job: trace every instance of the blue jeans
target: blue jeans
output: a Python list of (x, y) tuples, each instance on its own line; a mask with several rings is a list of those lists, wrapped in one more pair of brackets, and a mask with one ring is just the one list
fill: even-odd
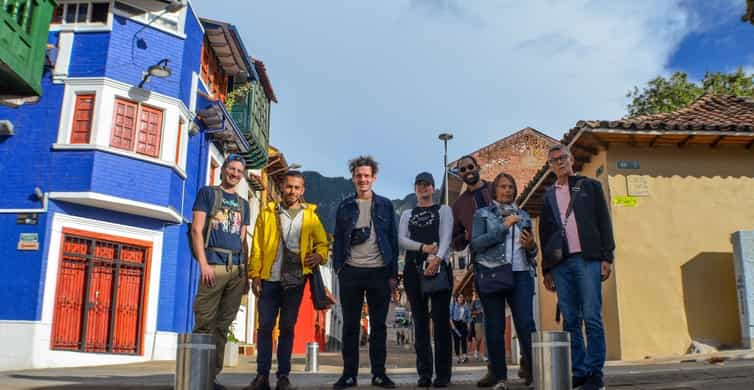
[(487, 352), (496, 381), (507, 380), (507, 372), (505, 342), (505, 306), (506, 300), (512, 311), (514, 325), (520, 341), (522, 357), (531, 369), (532, 349), (532, 333), (537, 332), (533, 314), (534, 279), (532, 272), (528, 271), (518, 271), (513, 273), (515, 285), (514, 290), (490, 294), (480, 294), (480, 298), (484, 312), (484, 323)]
[(259, 325), (257, 336), (258, 349), (257, 364), (257, 373), (265, 376), (269, 375), (272, 361), (272, 334), (279, 312), (279, 333), (277, 353), (278, 368), (277, 377), (288, 376), (291, 369), (291, 358), (294, 336), (294, 330), (303, 294), (304, 286), (290, 289), (283, 289), (280, 282), (274, 282), (262, 281), (261, 293), (258, 301)]
[[(602, 377), (606, 353), (606, 344), (602, 317), (601, 268), (601, 262), (597, 260), (586, 260), (580, 255), (573, 255), (553, 268), (551, 272), (558, 298), (558, 306), (564, 318), (563, 329), (570, 333), (573, 375), (577, 377), (585, 377), (589, 375)], [(585, 324), (587, 340), (586, 348), (581, 324)]]

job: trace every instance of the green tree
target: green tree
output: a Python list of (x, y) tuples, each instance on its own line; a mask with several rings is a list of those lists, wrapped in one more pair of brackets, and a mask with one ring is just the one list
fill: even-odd
[(700, 83), (695, 83), (688, 79), (688, 75), (684, 72), (675, 72), (668, 78), (658, 77), (648, 82), (644, 88), (635, 87), (626, 96), (632, 100), (627, 107), (629, 117), (674, 111), (687, 106), (706, 93), (725, 94), (739, 96), (754, 96), (754, 75), (748, 75), (740, 68), (733, 73), (707, 72)]

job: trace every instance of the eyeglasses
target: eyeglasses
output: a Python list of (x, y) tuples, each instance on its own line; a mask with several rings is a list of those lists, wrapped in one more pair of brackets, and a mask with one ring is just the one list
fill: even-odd
[(567, 161), (568, 157), (568, 154), (564, 154), (557, 157), (550, 158), (548, 161), (550, 164), (560, 163), (558, 162), (563, 162)]
[(466, 173), (464, 172), (474, 171), (476, 168), (477, 167), (473, 164), (468, 164), (470, 165), (459, 167), (458, 169), (460, 173)]

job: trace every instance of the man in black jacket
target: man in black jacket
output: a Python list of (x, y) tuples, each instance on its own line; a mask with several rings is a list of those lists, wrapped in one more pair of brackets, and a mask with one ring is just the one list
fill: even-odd
[[(570, 332), (574, 388), (585, 390), (604, 389), (603, 372), (606, 352), (604, 328), (602, 317), (602, 304), (601, 283), (610, 277), (615, 247), (609, 211), (601, 184), (596, 180), (572, 174), (573, 159), (566, 145), (556, 145), (549, 150), (548, 161), (550, 167), (557, 177), (556, 184), (546, 190), (539, 228), (540, 240), (543, 246), (543, 257), (542, 266), (547, 290), (558, 292), (558, 306), (564, 317), (564, 330)], [(585, 349), (581, 323), (586, 327), (587, 345)], [(555, 245), (561, 250), (562, 256), (553, 255)]]

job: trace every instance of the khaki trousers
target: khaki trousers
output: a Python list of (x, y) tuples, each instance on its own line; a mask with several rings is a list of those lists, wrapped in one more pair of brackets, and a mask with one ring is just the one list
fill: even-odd
[(193, 306), (195, 317), (194, 333), (204, 333), (213, 335), (216, 343), (215, 358), (215, 370), (213, 374), (213, 378), (219, 374), (223, 368), (225, 348), (229, 326), (235, 318), (238, 311), (243, 293), (246, 275), (242, 275), (241, 267), (234, 265), (228, 270), (225, 265), (212, 265), (215, 272), (215, 287), (209, 287), (200, 282)]

